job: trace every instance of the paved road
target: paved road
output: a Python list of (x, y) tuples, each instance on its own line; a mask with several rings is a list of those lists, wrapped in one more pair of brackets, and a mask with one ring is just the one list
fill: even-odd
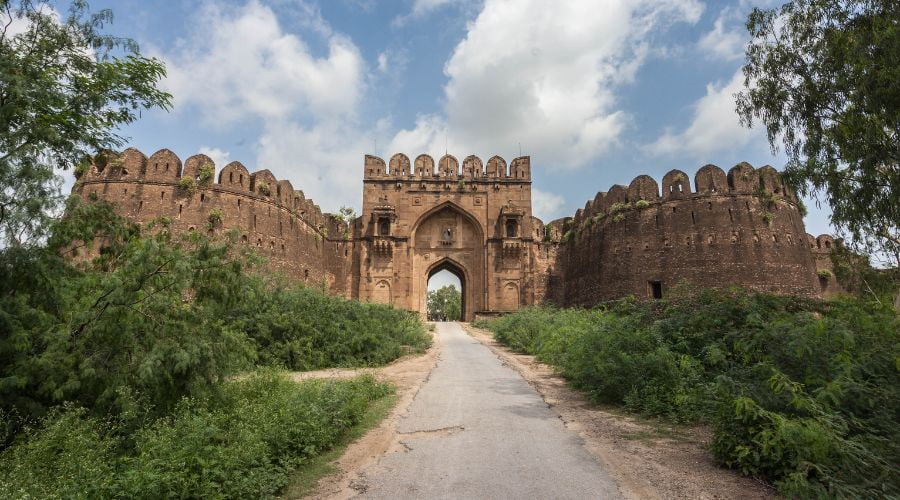
[(420, 390), (398, 429), (408, 451), (389, 454), (364, 472), (367, 488), (362, 498), (541, 498), (619, 498), (620, 494), (614, 482), (587, 452), (576, 434), (565, 429), (562, 422), (518, 373), (506, 366), (486, 347), (466, 334), (457, 323), (438, 323), (437, 330), (443, 345), (438, 364)]

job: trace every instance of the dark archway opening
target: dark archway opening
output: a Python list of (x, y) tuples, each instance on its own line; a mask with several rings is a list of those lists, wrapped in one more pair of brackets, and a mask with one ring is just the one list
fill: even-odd
[[(466, 319), (466, 291), (465, 274), (459, 267), (449, 261), (445, 261), (431, 268), (427, 276), (426, 297), (426, 316), (429, 321), (459, 321)], [(450, 302), (454, 300), (458, 300), (458, 310)]]

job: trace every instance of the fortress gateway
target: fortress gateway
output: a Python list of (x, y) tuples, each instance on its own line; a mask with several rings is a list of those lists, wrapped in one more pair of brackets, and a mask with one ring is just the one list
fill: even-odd
[(713, 165), (702, 166), (691, 181), (686, 173), (673, 169), (658, 182), (645, 174), (637, 177), (627, 186), (617, 185), (597, 194), (572, 216), (545, 223), (532, 215), (530, 157), (519, 157), (508, 164), (496, 155), (485, 163), (471, 155), (461, 162), (447, 154), (436, 163), (428, 154), (412, 160), (399, 153), (386, 162), (377, 157), (365, 155), (362, 215), (349, 223), (325, 213), (286, 180), (279, 181), (267, 170), (251, 173), (239, 162), (228, 163), (214, 176), (213, 160), (204, 155), (191, 156), (183, 163), (173, 152), (163, 149), (147, 157), (138, 150), (129, 149), (105, 165), (93, 165), (81, 176), (72, 191), (83, 196), (96, 195), (116, 204), (120, 213), (142, 223), (161, 216), (170, 217), (178, 231), (221, 231), (237, 228), (244, 243), (256, 246), (274, 269), (299, 282), (325, 286), (330, 294), (424, 312), (427, 280), (442, 269), (458, 275), (463, 288), (463, 320), (537, 304), (588, 305), (629, 295), (647, 298), (662, 297), (670, 286), (684, 280), (703, 287), (741, 286), (775, 293), (818, 296), (839, 290), (830, 271), (831, 236), (807, 236), (798, 201), (770, 165), (757, 170), (743, 162), (726, 172)]

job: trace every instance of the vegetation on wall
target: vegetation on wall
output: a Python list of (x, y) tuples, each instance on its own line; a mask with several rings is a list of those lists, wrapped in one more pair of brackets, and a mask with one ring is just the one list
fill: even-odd
[(527, 309), (480, 325), (493, 330), (497, 339), (519, 351), (530, 353), (554, 367), (597, 402), (620, 405), (639, 414), (681, 422), (703, 422), (713, 425), (712, 453), (720, 463), (748, 475), (771, 481), (788, 497), (875, 497), (900, 495), (900, 485), (895, 470), (900, 451), (900, 429), (896, 424), (900, 409), (897, 361), (900, 357), (900, 319), (890, 305), (852, 297), (824, 302), (736, 291), (677, 290), (664, 300), (642, 303), (624, 300), (590, 310), (538, 308)]

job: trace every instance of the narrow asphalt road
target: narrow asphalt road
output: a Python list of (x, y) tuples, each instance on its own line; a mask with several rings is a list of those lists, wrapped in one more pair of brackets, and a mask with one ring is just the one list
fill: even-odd
[(443, 345), (438, 364), (418, 393), (398, 429), (405, 451), (386, 455), (362, 474), (367, 487), (361, 498), (508, 498), (513, 499), (620, 498), (616, 484), (584, 448), (579, 437), (566, 429), (557, 415), (545, 404), (540, 396), (517, 372), (506, 366), (486, 347), (466, 334), (458, 323), (437, 323), (437, 330)]

